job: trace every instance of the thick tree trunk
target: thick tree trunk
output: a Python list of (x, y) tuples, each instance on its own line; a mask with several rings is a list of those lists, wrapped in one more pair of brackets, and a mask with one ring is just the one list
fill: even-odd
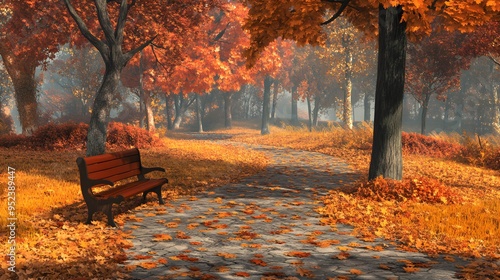
[(272, 106), (271, 111), (271, 119), (274, 120), (275, 118), (277, 103), (278, 96), (279, 82), (278, 80), (275, 80), (273, 90)]
[(402, 128), (402, 116), (405, 73), (406, 47), (407, 41), (406, 32), (406, 23), (401, 21), (403, 13), (402, 7), (392, 7), (385, 9), (380, 5), (379, 12), (379, 47), (375, 107), (374, 129), (373, 144), (369, 174), (369, 179), (374, 179), (379, 176), (400, 180), (402, 179), (402, 165), (403, 167), (401, 138)]
[(364, 98), (364, 121), (366, 122), (370, 122), (371, 120), (371, 104), (369, 96), (367, 93), (365, 93)]
[(120, 70), (114, 68), (112, 69), (106, 69), (101, 86), (94, 100), (87, 138), (87, 148), (86, 155), (89, 156), (97, 155), (105, 153), (105, 149), (107, 136), (107, 128), (109, 121), (110, 110), (112, 101), (116, 93), (120, 78)]
[(23, 135), (31, 135), (36, 129), (38, 125), (38, 118), (37, 87), (37, 83), (35, 77), (36, 69), (36, 65), (35, 61), (27, 60), (20, 60), (11, 53), (12, 50), (5, 50), (3, 48), (1, 53), (4, 65), (13, 83), (15, 99), (18, 111)]
[(424, 135), (425, 135), (426, 131), (426, 120), (428, 109), (430, 99), (430, 95), (431, 94), (427, 93), (425, 94), (425, 98), (422, 105), (421, 120), (421, 134)]
[(295, 86), (292, 87), (291, 100), (291, 121), (292, 125), (297, 125), (299, 124), (298, 115), (298, 108), (297, 104), (298, 100), (297, 87)]
[(265, 80), (264, 81), (264, 89), (262, 117), (261, 135), (265, 135), (270, 134), (269, 128), (270, 102), (271, 88), (272, 80), (270, 76), (266, 76)]
[(224, 107), (225, 123), (225, 127), (230, 129), (231, 127), (232, 129), (232, 97), (233, 93), (231, 92), (225, 92), (227, 93), (223, 93), (224, 101)]

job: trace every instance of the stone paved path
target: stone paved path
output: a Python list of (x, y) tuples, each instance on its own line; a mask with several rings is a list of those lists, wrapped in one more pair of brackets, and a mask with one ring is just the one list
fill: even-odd
[[(137, 210), (135, 214), (141, 221), (128, 221), (123, 230), (132, 230), (134, 246), (127, 253), (130, 259), (124, 265), (138, 265), (129, 275), (135, 279), (374, 279), (454, 279), (459, 265), (464, 265), (463, 260), (456, 258), (454, 262), (440, 258), (434, 259), (420, 253), (400, 251), (386, 241), (365, 242), (348, 234), (352, 228), (340, 224), (333, 227), (322, 225), (314, 208), (319, 206), (314, 200), (343, 183), (357, 176), (348, 166), (337, 159), (323, 154), (279, 148), (258, 146), (253, 148), (266, 152), (272, 159), (270, 166), (263, 172), (237, 183), (218, 188), (213, 191), (172, 201), (158, 212), (158, 207)], [(408, 273), (404, 269), (413, 266), (419, 268), (416, 273)], [(155, 268), (144, 269), (149, 263), (155, 263)], [(149, 255), (149, 259), (142, 258)]]

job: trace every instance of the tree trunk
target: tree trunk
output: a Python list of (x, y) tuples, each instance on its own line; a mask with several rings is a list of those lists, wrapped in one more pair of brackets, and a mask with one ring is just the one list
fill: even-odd
[(271, 111), (271, 119), (274, 120), (275, 118), (276, 109), (278, 96), (279, 82), (278, 80), (275, 80), (273, 90), (272, 106)]
[(269, 128), (270, 102), (271, 88), (272, 80), (270, 76), (269, 75), (265, 77), (264, 84), (264, 89), (262, 117), (261, 135), (265, 135), (270, 134)]
[(6, 69), (13, 83), (15, 99), (18, 111), (21, 126), (23, 135), (31, 135), (36, 129), (38, 125), (38, 119), (37, 86), (35, 75), (36, 71), (36, 61), (26, 60), (20, 60), (10, 53), (13, 50), (6, 50), (2, 49), (2, 58)]
[(366, 122), (370, 122), (371, 120), (371, 104), (369, 96), (367, 93), (365, 93), (364, 98), (364, 121)]
[(297, 125), (299, 124), (298, 115), (298, 100), (297, 87), (295, 86), (292, 87), (291, 100), (291, 121), (292, 125)]
[(172, 115), (172, 98), (169, 94), (165, 96), (165, 100), (166, 104), (165, 110), (167, 121), (167, 129), (170, 130), (173, 128)]
[(233, 93), (231, 92), (225, 92), (227, 93), (223, 93), (224, 100), (224, 104), (225, 122), (225, 127), (230, 129), (231, 127), (232, 129), (232, 97)]
[(497, 85), (493, 85), (492, 98), (493, 96), (493, 118), (492, 123), (493, 133), (497, 135), (500, 135), (500, 84), (495, 84)]
[(310, 98), (311, 97), (307, 96), (307, 100), (308, 114), (308, 128), (311, 133), (312, 131), (312, 124), (313, 126), (312, 120), (312, 116), (311, 103)]
[(201, 108), (200, 95), (196, 94), (195, 107), (196, 105), (196, 112), (198, 128), (198, 132), (201, 133), (203, 132), (203, 124)]
[(403, 11), (401, 6), (396, 7), (392, 7), (385, 9), (380, 4), (379, 11), (379, 45), (375, 108), (374, 127), (373, 144), (369, 174), (369, 179), (374, 179), (379, 176), (400, 180), (402, 179), (402, 165), (403, 167), (401, 138), (402, 128), (402, 115), (404, 88), (406, 51), (407, 38), (405, 33), (406, 27), (406, 23), (401, 21)]
[(174, 96), (175, 117), (173, 123), (173, 130), (179, 129), (182, 121), (183, 109), (184, 98), (182, 94), (183, 93), (181, 93)]
[(349, 37), (350, 35), (344, 33), (343, 38), (343, 46), (345, 50), (345, 87), (344, 98), (343, 107), (344, 105), (343, 112), (343, 119), (344, 123), (347, 128), (352, 129), (353, 125), (352, 108), (352, 70), (353, 56), (351, 50), (350, 42)]
[(425, 135), (426, 129), (426, 117), (427, 115), (430, 98), (431, 93), (425, 93), (425, 98), (422, 105), (421, 120), (421, 134), (424, 135)]
[(111, 104), (117, 90), (120, 78), (120, 70), (115, 68), (108, 69), (112, 67), (107, 66), (106, 69), (101, 86), (95, 98), (92, 111), (87, 138), (87, 148), (86, 155), (89, 156), (97, 155), (105, 153), (105, 149), (107, 136), (107, 128), (109, 121), (109, 117)]
[(148, 91), (143, 91), (144, 93), (144, 100), (143, 98), (144, 103), (146, 119), (146, 129), (151, 132), (153, 132), (155, 131), (155, 127), (154, 114), (151, 104), (151, 98), (150, 94), (152, 94)]
[(312, 125), (315, 127), (319, 126), (318, 125), (318, 118), (320, 106), (320, 99), (316, 97), (314, 103), (314, 107), (312, 113)]

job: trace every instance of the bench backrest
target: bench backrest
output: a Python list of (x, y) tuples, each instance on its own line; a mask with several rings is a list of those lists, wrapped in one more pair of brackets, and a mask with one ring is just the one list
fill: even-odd
[(139, 150), (135, 148), (129, 150), (117, 152), (83, 158), (84, 163), (85, 162), (87, 174), (89, 179), (103, 179), (115, 182), (141, 174), (141, 166)]

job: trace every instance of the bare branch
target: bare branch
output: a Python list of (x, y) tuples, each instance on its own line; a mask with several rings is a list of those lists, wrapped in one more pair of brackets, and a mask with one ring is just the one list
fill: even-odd
[(153, 42), (157, 36), (156, 34), (154, 37), (145, 42), (139, 46), (137, 48), (133, 49), (125, 54), (124, 55), (125, 62), (128, 62), (134, 55), (142, 50)]
[(489, 52), (488, 56), (490, 59), (491, 60), (496, 64), (499, 66), (500, 66), (500, 61), (499, 61), (490, 53)]
[(329, 1), (327, 0), (327, 2), (338, 3), (342, 3), (341, 7), (339, 9), (331, 18), (321, 24), (324, 25), (328, 24), (332, 22), (339, 17), (342, 13), (348, 6), (348, 5), (350, 2), (350, 0), (337, 1), (333, 0)]
[[(130, 6), (128, 6), (127, 1), (128, 0), (122, 0), (119, 13), (117, 25), (115, 31), (115, 36), (117, 43), (121, 45), (123, 41), (123, 32), (125, 25), (128, 13)], [(131, 5), (131, 6), (135, 4), (134, 0)]]
[(95, 0), (95, 3), (97, 11), (98, 19), (101, 27), (104, 33), (106, 39), (108, 43), (108, 45), (112, 45), (116, 44), (116, 39), (114, 36), (114, 32), (107, 8), (107, 1), (105, 0)]
[(72, 18), (74, 19), (78, 26), (83, 36), (93, 45), (94, 45), (103, 56), (107, 53), (107, 46), (100, 40), (90, 32), (90, 31), (82, 19), (78, 14), (70, 2), (70, 0), (64, 0), (64, 2)]

